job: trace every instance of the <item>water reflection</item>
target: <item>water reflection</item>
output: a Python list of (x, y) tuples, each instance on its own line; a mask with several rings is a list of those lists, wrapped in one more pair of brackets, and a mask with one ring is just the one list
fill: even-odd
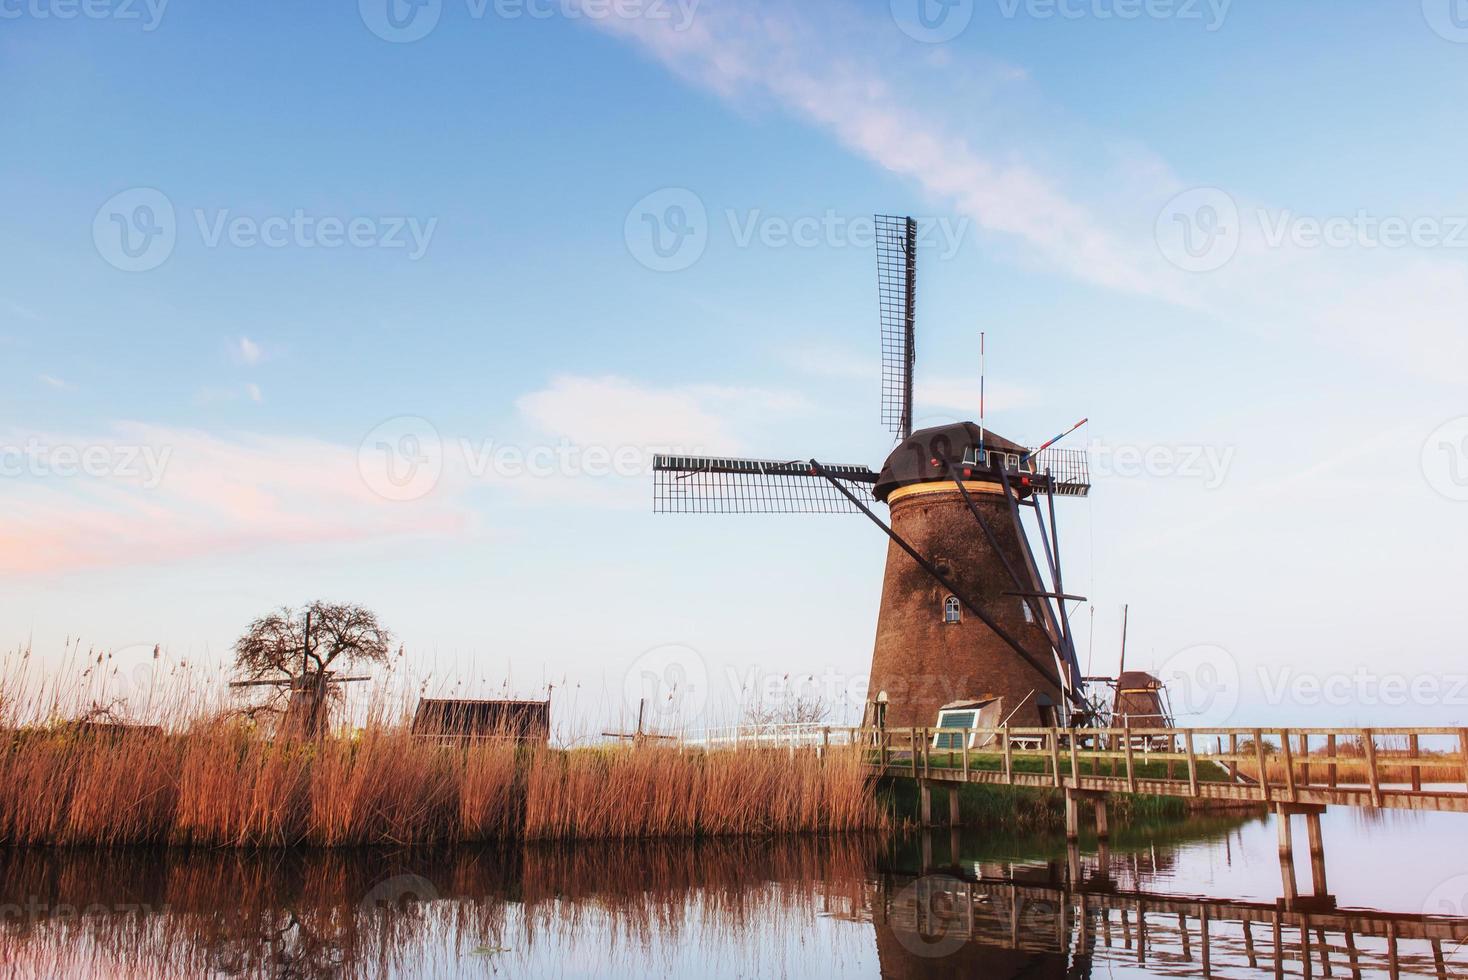
[[(1104, 853), (1080, 853), (1055, 844), (945, 831), (899, 839), (851, 838), (439, 851), (289, 853), (0, 851), (0, 976), (343, 978), (393, 976), (689, 976), (1086, 977), (1091, 975), (1328, 976), (1448, 976), (1462, 972), (1468, 924), (1416, 915), (1300, 911), (1235, 893), (1201, 894), (1238, 864), (1263, 863), (1254, 842), (1272, 839), (1268, 825), (1248, 818), (1193, 822), (1186, 830), (1119, 836)], [(1197, 871), (1204, 866), (1230, 869), (1214, 876)]]

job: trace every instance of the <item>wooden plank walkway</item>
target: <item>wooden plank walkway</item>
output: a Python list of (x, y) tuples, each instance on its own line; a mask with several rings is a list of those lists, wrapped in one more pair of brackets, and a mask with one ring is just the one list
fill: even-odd
[(913, 729), (838, 729), (843, 741), (870, 747), (870, 769), (880, 777), (1062, 789), (1084, 794), (1129, 793), (1207, 800), (1252, 801), (1278, 808), (1339, 806), (1468, 812), (1468, 728), (1306, 729), (1215, 728), (1091, 729), (1000, 728), (976, 730), (917, 728)]

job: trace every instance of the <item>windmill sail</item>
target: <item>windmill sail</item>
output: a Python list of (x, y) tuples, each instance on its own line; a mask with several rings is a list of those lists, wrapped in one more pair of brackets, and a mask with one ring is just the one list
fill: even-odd
[[(654, 460), (654, 510), (658, 513), (859, 513), (858, 508), (827, 480), (813, 472), (808, 462), (689, 456), (658, 456)], [(866, 466), (826, 466), (827, 471), (866, 504), (873, 504), (872, 488), (878, 475)]]
[(903, 441), (911, 434), (913, 422), (913, 369), (915, 362), (916, 223), (911, 217), (876, 215), (876, 242), (882, 346), (882, 421)]

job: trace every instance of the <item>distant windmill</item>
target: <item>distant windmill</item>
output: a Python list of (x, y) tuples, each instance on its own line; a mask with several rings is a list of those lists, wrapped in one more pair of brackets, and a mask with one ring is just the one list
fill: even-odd
[[(1051, 448), (1086, 420), (1032, 450), (969, 421), (912, 431), (917, 227), (911, 217), (877, 216), (878, 285), (882, 347), (882, 420), (900, 440), (878, 473), (863, 465), (659, 455), (654, 462), (654, 511), (665, 513), (861, 513), (890, 537), (864, 723), (900, 727), (933, 725), (945, 703), (1002, 698), (1002, 717), (1013, 725), (1062, 724), (1086, 714), (1086, 699), (1065, 602), (1082, 598), (1064, 594), (1053, 498), (1089, 494), (1086, 452)], [(1038, 563), (1022, 514), (1033, 517), (1044, 563)], [(889, 507), (890, 526), (872, 510), (878, 500)]]

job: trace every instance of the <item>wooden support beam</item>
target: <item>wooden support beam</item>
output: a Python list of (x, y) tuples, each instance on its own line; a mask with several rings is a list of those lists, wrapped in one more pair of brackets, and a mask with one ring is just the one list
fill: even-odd
[(1328, 889), (1321, 822), (1321, 813), (1313, 812), (1305, 815), (1311, 864), (1313, 893), (1316, 897), (1325, 897), (1328, 893)]
[(1370, 793), (1373, 806), (1379, 808), (1381, 804), (1381, 792), (1374, 733), (1372, 729), (1364, 729), (1362, 736), (1367, 764)]
[(1097, 795), (1093, 802), (1097, 836), (1099, 840), (1105, 841), (1109, 839), (1108, 799), (1105, 795)]

